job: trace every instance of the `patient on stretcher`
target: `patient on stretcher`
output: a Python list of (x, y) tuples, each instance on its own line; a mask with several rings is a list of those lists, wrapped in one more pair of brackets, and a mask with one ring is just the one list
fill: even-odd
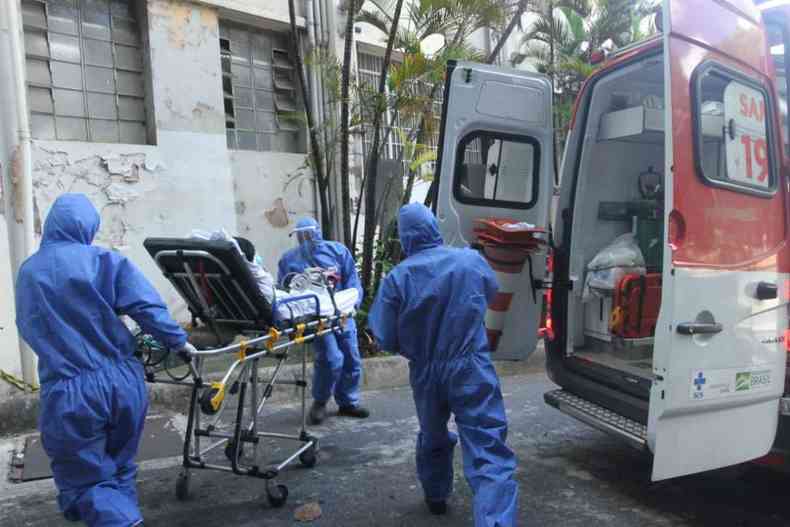
[(223, 228), (212, 232), (193, 230), (188, 237), (196, 239), (230, 241), (244, 257), (250, 271), (264, 297), (271, 306), (277, 303), (276, 318), (281, 320), (316, 315), (316, 300), (312, 298), (284, 303), (286, 299), (308, 295), (315, 296), (318, 300), (321, 316), (329, 316), (335, 314), (335, 307), (343, 314), (348, 315), (353, 313), (358, 297), (358, 290), (354, 288), (330, 292), (318, 277), (325, 270), (315, 269), (294, 277), (290, 280), (287, 288), (278, 288), (272, 274), (265, 268), (252, 243), (243, 238), (232, 237)]

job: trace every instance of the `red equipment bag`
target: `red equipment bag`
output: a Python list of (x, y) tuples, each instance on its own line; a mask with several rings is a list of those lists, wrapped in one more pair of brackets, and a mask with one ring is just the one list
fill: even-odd
[(610, 329), (612, 334), (623, 338), (640, 338), (651, 337), (655, 335), (655, 329), (659, 313), (661, 298), (662, 277), (660, 273), (650, 273), (645, 275), (635, 274), (626, 274), (620, 281), (615, 289), (613, 309), (610, 322)]

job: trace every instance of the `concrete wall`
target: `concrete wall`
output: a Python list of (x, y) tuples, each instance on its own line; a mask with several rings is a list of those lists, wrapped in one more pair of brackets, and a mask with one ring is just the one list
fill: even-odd
[[(288, 0), (195, 0), (199, 3), (242, 14), (246, 17), (256, 17), (266, 21), (284, 24), (290, 24)], [(297, 17), (297, 25), (301, 27), (304, 23), (303, 2), (300, 0), (295, 0), (295, 13)]]
[(305, 156), (296, 154), (233, 151), (231, 155), (231, 164), (235, 187), (235, 199), (239, 234), (251, 240), (255, 245), (267, 268), (275, 275), (279, 258), (286, 250), (295, 247), (296, 241), (288, 236), (295, 222), (304, 216), (316, 217), (315, 188), (309, 169), (305, 167)]

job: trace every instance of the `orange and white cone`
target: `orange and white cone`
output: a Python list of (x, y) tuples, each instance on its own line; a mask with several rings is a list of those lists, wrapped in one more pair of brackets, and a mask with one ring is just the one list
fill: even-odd
[(524, 264), (527, 260), (529, 252), (520, 248), (506, 247), (499, 247), (491, 245), (485, 245), (484, 252), (486, 259), (495, 272), (499, 287), (498, 291), (486, 312), (485, 323), (490, 348), (491, 352), (496, 351), (503, 332), (506, 317), (510, 307)]

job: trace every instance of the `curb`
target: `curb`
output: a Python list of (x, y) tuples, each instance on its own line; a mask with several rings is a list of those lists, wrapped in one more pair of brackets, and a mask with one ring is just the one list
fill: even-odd
[[(39, 394), (23, 393), (9, 389), (0, 388), (0, 435), (7, 435), (29, 431), (37, 428), (37, 420), (39, 405)], [(398, 356), (367, 358), (363, 362), (362, 391), (383, 390), (409, 386), (409, 375), (408, 360)], [(151, 384), (149, 388), (150, 407), (149, 412), (166, 410), (184, 413), (188, 407), (190, 394), (190, 390), (185, 387), (162, 384)], [(545, 353), (542, 343), (537, 348), (527, 361), (495, 361), (495, 366), (499, 376), (523, 375), (529, 373), (538, 373), (545, 370)], [(283, 385), (274, 390), (269, 400), (273, 403), (291, 403), (300, 401), (300, 389), (291, 385)], [(298, 379), (301, 375), (301, 363), (283, 365), (280, 372), (280, 377), (287, 380)], [(274, 367), (260, 368), (261, 378), (267, 379), (274, 373)], [(309, 383), (313, 372), (313, 363), (307, 363), (307, 378)], [(311, 400), (308, 386), (307, 401)]]

